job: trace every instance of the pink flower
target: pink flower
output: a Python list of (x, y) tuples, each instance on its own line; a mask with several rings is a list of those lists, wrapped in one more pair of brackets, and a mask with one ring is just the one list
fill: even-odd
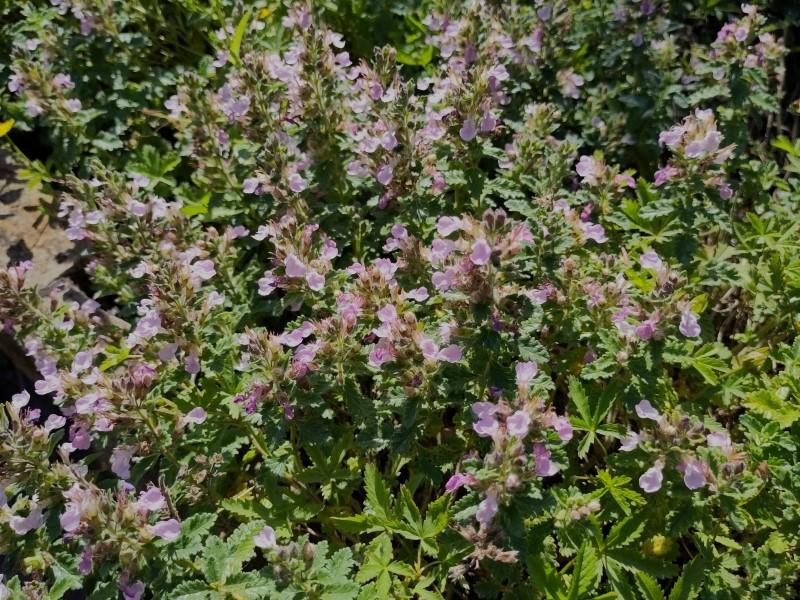
[(64, 102), (64, 106), (67, 111), (71, 113), (75, 113), (80, 111), (82, 109), (82, 105), (79, 99), (72, 98), (74, 99), (69, 99)]
[(507, 418), (506, 423), (507, 429), (510, 434), (520, 439), (524, 439), (528, 434), (531, 421), (530, 415), (527, 411), (519, 410)]
[(479, 266), (487, 264), (490, 259), (492, 250), (488, 243), (484, 239), (480, 239), (472, 244), (472, 251), (469, 258), (472, 263)]
[(498, 511), (498, 504), (496, 495), (490, 492), (487, 495), (485, 499), (479, 503), (477, 512), (476, 513), (476, 520), (482, 524), (488, 524), (493, 520)]
[(631, 431), (629, 431), (622, 440), (621, 443), (620, 450), (627, 452), (633, 451), (638, 445), (641, 439), (638, 433)]
[(445, 486), (445, 492), (452, 493), (456, 491), (461, 487), (468, 485), (472, 485), (476, 482), (474, 476), (468, 474), (456, 473), (449, 478)]
[(263, 549), (273, 549), (277, 548), (277, 542), (275, 532), (273, 528), (269, 526), (265, 526), (258, 534), (254, 536), (253, 540), (256, 546)]
[(640, 476), (639, 483), (641, 489), (647, 493), (655, 493), (661, 488), (663, 480), (663, 475), (662, 471), (663, 467), (662, 463), (657, 463)]
[(75, 531), (81, 525), (81, 514), (79, 509), (75, 506), (71, 506), (60, 516), (59, 521), (63, 530), (67, 532)]
[(475, 119), (471, 118), (464, 119), (464, 121), (459, 133), (460, 136), (463, 141), (468, 142), (474, 139), (477, 135), (477, 127)]
[(592, 240), (598, 243), (605, 243), (607, 239), (603, 226), (599, 224), (594, 224), (590, 222), (580, 222), (580, 228), (587, 240)]
[(159, 359), (163, 362), (168, 362), (175, 358), (178, 347), (178, 343), (167, 343), (158, 353)]
[(156, 511), (160, 510), (166, 506), (166, 502), (159, 488), (157, 487), (152, 487), (140, 493), (139, 499), (137, 502), (137, 506), (149, 511)]
[(730, 454), (733, 448), (730, 436), (727, 431), (717, 432), (706, 435), (706, 441), (709, 447), (717, 447), (727, 454)]
[(538, 476), (545, 477), (555, 475), (558, 471), (558, 467), (550, 460), (551, 456), (551, 452), (541, 443), (534, 444), (533, 455), (535, 463), (536, 472)]
[(195, 375), (200, 372), (200, 364), (199, 357), (196, 351), (191, 351), (189, 355), (185, 357), (184, 366), (186, 372), (191, 375)]
[(118, 447), (113, 450), (111, 458), (111, 471), (121, 479), (128, 479), (130, 476), (130, 463), (133, 453), (131, 449), (124, 447)]
[(437, 238), (432, 241), (430, 252), (430, 262), (433, 264), (438, 264), (443, 262), (452, 252), (455, 246), (455, 244), (451, 241)]
[(493, 437), (499, 430), (499, 423), (491, 416), (487, 416), (481, 418), (473, 424), (473, 430), (477, 433), (479, 437)]
[(11, 399), (13, 408), (14, 407), (17, 411), (24, 407), (29, 403), (30, 399), (30, 395), (27, 390), (23, 390), (23, 391), (13, 395)]
[(323, 289), (325, 284), (325, 277), (314, 270), (308, 270), (306, 274), (306, 281), (310, 289), (314, 291), (319, 291)]
[(538, 366), (536, 362), (531, 361), (517, 363), (515, 368), (516, 376), (516, 382), (519, 387), (527, 388), (538, 372)]
[(143, 582), (138, 580), (131, 584), (120, 584), (119, 586), (123, 596), (123, 600), (141, 600), (145, 590), (145, 586)]
[(181, 531), (181, 525), (175, 518), (158, 522), (150, 528), (152, 534), (163, 539), (167, 542), (175, 541), (180, 535)]
[(463, 355), (461, 348), (457, 345), (451, 344), (439, 351), (438, 356), (439, 359), (445, 362), (453, 363), (457, 362), (461, 360)]
[(181, 426), (185, 426), (187, 424), (201, 424), (207, 419), (207, 414), (205, 410), (201, 407), (195, 407), (180, 419)]
[(471, 409), (475, 416), (481, 419), (485, 419), (490, 417), (500, 410), (498, 406), (490, 402), (477, 402), (472, 405)]
[(393, 304), (387, 304), (377, 311), (376, 315), (381, 322), (387, 324), (391, 324), (397, 321), (398, 316), (396, 308)]
[(668, 165), (656, 171), (655, 174), (654, 183), (657, 187), (662, 185), (668, 181), (674, 178), (679, 174), (679, 170), (672, 166)]
[(559, 416), (552, 419), (551, 425), (555, 430), (561, 440), (565, 442), (571, 440), (574, 434), (572, 425), (567, 417), (563, 416)]
[(462, 222), (460, 218), (447, 216), (441, 216), (437, 222), (437, 232), (442, 236), (448, 236), (462, 228)]
[(284, 260), (285, 273), (287, 277), (296, 278), (301, 278), (305, 277), (307, 271), (306, 267), (299, 259), (296, 254), (292, 253), (287, 256)]
[(376, 178), (379, 183), (386, 186), (390, 183), (393, 177), (393, 173), (394, 167), (390, 164), (385, 164), (379, 168), (376, 174)]
[(266, 271), (263, 275), (258, 281), (258, 294), (262, 296), (269, 296), (275, 289), (276, 279), (274, 275), (271, 271)]
[(303, 177), (296, 173), (290, 175), (288, 179), (290, 188), (294, 193), (299, 193), (305, 190), (308, 186), (307, 182)]
[(404, 292), (403, 296), (408, 299), (411, 299), (420, 302), (422, 302), (429, 298), (429, 294), (427, 288), (423, 287), (420, 287), (415, 289)]
[(66, 418), (60, 415), (51, 414), (48, 417), (43, 426), (46, 433), (49, 433), (64, 426), (66, 423)]
[(243, 181), (243, 185), (242, 190), (245, 194), (255, 194), (259, 186), (260, 182), (257, 177), (250, 177), (252, 178), (247, 178)]
[(640, 263), (642, 267), (652, 269), (658, 272), (662, 271), (664, 267), (664, 263), (655, 251), (649, 250), (643, 254), (640, 258)]
[(685, 310), (681, 315), (681, 320), (679, 326), (679, 330), (685, 337), (698, 337), (701, 333), (701, 329), (698, 320), (698, 315), (689, 310)]
[(688, 489), (695, 490), (704, 487), (707, 482), (705, 474), (706, 466), (704, 462), (696, 459), (693, 459), (686, 462), (684, 466), (684, 483)]
[(23, 517), (16, 515), (12, 516), (8, 521), (9, 525), (17, 535), (24, 535), (30, 531), (38, 528), (43, 524), (44, 520), (41, 509), (38, 505), (34, 505), (31, 509), (27, 517)]
[(59, 73), (54, 76), (52, 81), (54, 86), (64, 89), (73, 89), (75, 86), (73, 82), (68, 74)]
[(215, 266), (213, 261), (205, 259), (197, 262), (191, 265), (190, 270), (192, 277), (205, 281), (211, 278), (215, 275)]
[(395, 359), (395, 355), (394, 350), (389, 341), (385, 339), (381, 339), (373, 348), (368, 357), (368, 364), (373, 367), (379, 369), (382, 365)]
[(661, 419), (661, 415), (659, 413), (652, 405), (648, 400), (641, 400), (635, 407), (636, 414), (643, 419), (648, 419), (658, 421)]
[(605, 172), (605, 164), (592, 156), (584, 155), (580, 157), (575, 170), (582, 179), (583, 183), (587, 183), (590, 185), (597, 185)]

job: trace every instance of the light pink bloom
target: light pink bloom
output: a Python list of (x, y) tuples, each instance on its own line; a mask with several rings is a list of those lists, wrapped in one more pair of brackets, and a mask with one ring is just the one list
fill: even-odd
[(191, 265), (190, 269), (192, 277), (195, 277), (205, 281), (211, 278), (215, 275), (215, 266), (213, 261), (205, 259), (197, 262)]
[(520, 439), (524, 439), (527, 435), (529, 431), (531, 420), (529, 413), (527, 411), (519, 410), (507, 418), (506, 423), (507, 429), (510, 434)]
[(558, 472), (558, 468), (551, 460), (551, 453), (543, 444), (538, 443), (534, 444), (533, 454), (537, 476), (546, 477), (554, 475)]
[(486, 416), (477, 421), (473, 425), (473, 430), (481, 437), (491, 437), (499, 431), (499, 423), (491, 416)]
[(81, 525), (81, 514), (79, 509), (75, 506), (71, 506), (58, 518), (61, 526), (64, 531), (69, 532), (75, 531)]
[(661, 488), (663, 480), (663, 475), (662, 471), (663, 467), (662, 463), (657, 463), (640, 476), (639, 483), (641, 489), (647, 493), (655, 493)]
[(456, 473), (447, 480), (445, 487), (445, 492), (452, 493), (465, 485), (471, 485), (475, 483), (475, 479), (472, 475), (460, 473)]
[(516, 382), (518, 386), (527, 388), (538, 372), (538, 366), (536, 362), (531, 361), (517, 363), (515, 368), (516, 376)]
[(205, 410), (201, 407), (196, 407), (192, 409), (180, 419), (181, 425), (192, 424), (201, 424), (207, 419), (207, 414)]
[(389, 341), (382, 338), (373, 348), (368, 357), (368, 364), (375, 368), (380, 368), (385, 363), (393, 361), (395, 358), (394, 350)]
[(131, 449), (124, 447), (118, 447), (113, 450), (111, 458), (111, 471), (121, 479), (128, 479), (130, 476), (130, 463), (133, 453)]
[(387, 304), (378, 310), (376, 314), (379, 320), (383, 323), (389, 324), (393, 323), (397, 321), (398, 315), (396, 308), (393, 304)]
[(472, 263), (479, 266), (487, 264), (490, 259), (492, 250), (488, 243), (483, 239), (479, 239), (472, 244), (472, 251), (469, 258)]
[(160, 510), (166, 506), (166, 502), (162, 493), (158, 487), (152, 487), (140, 493), (139, 499), (136, 505), (149, 511), (156, 511)]
[(456, 231), (460, 230), (462, 226), (462, 222), (460, 218), (447, 216), (441, 216), (437, 222), (437, 232), (442, 236), (448, 236)]
[(679, 326), (679, 330), (685, 337), (698, 337), (701, 333), (701, 329), (698, 320), (698, 315), (689, 310), (685, 310), (681, 315), (681, 320)]
[(242, 191), (246, 194), (255, 194), (259, 186), (260, 182), (257, 177), (252, 177), (250, 178), (246, 178), (243, 182)]
[(13, 407), (17, 410), (19, 410), (24, 407), (29, 403), (30, 399), (30, 394), (26, 389), (21, 392), (17, 393), (13, 395), (11, 399)]
[(306, 274), (306, 281), (310, 289), (314, 291), (319, 291), (323, 289), (325, 284), (325, 277), (314, 270), (309, 269)]
[(192, 351), (189, 355), (185, 357), (184, 366), (187, 373), (191, 375), (195, 375), (200, 372), (200, 364), (199, 357), (196, 351)]
[(305, 277), (307, 271), (306, 267), (299, 259), (296, 254), (292, 253), (287, 256), (284, 260), (285, 273), (287, 277), (298, 278)]
[(376, 174), (376, 178), (378, 182), (387, 187), (392, 180), (394, 167), (390, 164), (385, 164), (379, 168)]
[(445, 362), (453, 363), (458, 362), (462, 359), (463, 354), (461, 349), (458, 345), (452, 344), (439, 351), (438, 356), (439, 359)]
[(168, 542), (175, 541), (180, 536), (181, 530), (181, 524), (175, 519), (168, 519), (170, 520), (161, 521), (157, 523), (150, 528), (152, 533), (156, 536), (161, 538)]
[(482, 524), (488, 524), (493, 520), (498, 511), (498, 504), (496, 495), (492, 493), (488, 493), (485, 499), (478, 504), (478, 509), (476, 513), (476, 520)]
[(253, 540), (256, 546), (263, 549), (273, 549), (277, 548), (277, 542), (275, 532), (273, 528), (269, 526), (265, 526), (259, 533), (254, 536)]
[(460, 136), (463, 141), (468, 142), (474, 139), (477, 135), (477, 127), (475, 119), (471, 118), (464, 119), (464, 121), (459, 133)]
[(408, 299), (415, 300), (419, 302), (422, 302), (428, 299), (429, 295), (427, 288), (423, 287), (420, 287), (415, 289), (404, 292), (403, 296)]
[(629, 431), (621, 441), (620, 450), (625, 452), (629, 452), (635, 450), (639, 443), (641, 438), (637, 432)]
[(307, 181), (303, 177), (296, 173), (290, 175), (288, 179), (290, 188), (294, 193), (299, 193), (305, 190), (308, 186)]
[(730, 436), (726, 430), (721, 432), (716, 432), (706, 435), (706, 441), (709, 447), (717, 447), (727, 454), (730, 454), (732, 450), (732, 442)]
[(648, 400), (641, 400), (635, 407), (636, 414), (643, 419), (648, 419), (658, 421), (661, 419), (661, 415), (659, 413), (652, 405)]

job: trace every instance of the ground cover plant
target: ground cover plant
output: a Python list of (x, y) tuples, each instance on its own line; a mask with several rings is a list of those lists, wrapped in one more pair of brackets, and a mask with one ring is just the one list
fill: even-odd
[(25, 0), (0, 7), (0, 138), (30, 180), (54, 194), (42, 215), (61, 223), (82, 254), (76, 278), (89, 298), (78, 302), (60, 287), (43, 293), (25, 284), (28, 262), (0, 269), (0, 322), (24, 347), (40, 376), (25, 389), (9, 390), (0, 418), (0, 599), (114, 598), (204, 600), (421, 598), (591, 599), (797, 598), (800, 503), (800, 143), (797, 139), (799, 82), (793, 70), (798, 10), (779, 2), (734, 3), (711, 0), (471, 0), (256, 2), (173, 0)]

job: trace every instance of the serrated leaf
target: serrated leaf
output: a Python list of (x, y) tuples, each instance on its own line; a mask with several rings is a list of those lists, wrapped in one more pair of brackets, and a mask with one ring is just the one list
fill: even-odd
[(575, 558), (575, 564), (572, 574), (568, 595), (568, 600), (578, 600), (595, 589), (599, 582), (601, 574), (600, 565), (595, 548), (585, 542), (579, 550)]
[(705, 561), (698, 555), (686, 565), (681, 575), (673, 587), (669, 596), (669, 600), (691, 600), (698, 597), (703, 587), (705, 572)]
[(392, 504), (389, 491), (376, 467), (372, 463), (365, 466), (365, 473), (364, 477), (368, 506), (376, 516), (387, 520), (391, 518), (392, 514)]

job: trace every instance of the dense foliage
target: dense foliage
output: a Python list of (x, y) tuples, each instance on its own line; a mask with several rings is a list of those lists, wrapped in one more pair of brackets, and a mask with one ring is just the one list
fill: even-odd
[(473, 0), (257, 2), (174, 0), (24, 0), (0, 9), (1, 140), (24, 164), (26, 176), (54, 192), (57, 206), (42, 208), (81, 249), (81, 282), (90, 298), (78, 302), (60, 287), (41, 294), (25, 284), (27, 262), (0, 269), (0, 322), (23, 344), (41, 376), (0, 408), (0, 598), (248, 599), (499, 598), (791, 599), (798, 588), (800, 505), (800, 148), (792, 102), (800, 84), (785, 67), (798, 14), (767, 2), (740, 5), (712, 0)]

